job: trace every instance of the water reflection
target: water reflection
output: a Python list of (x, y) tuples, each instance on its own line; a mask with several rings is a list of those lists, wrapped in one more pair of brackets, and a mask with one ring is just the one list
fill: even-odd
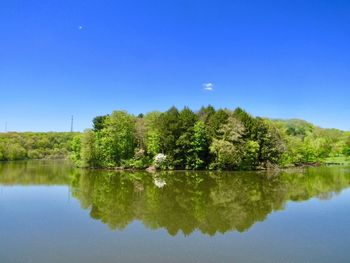
[(322, 200), (328, 199), (350, 185), (350, 169), (345, 167), (312, 168), (305, 170), (275, 173), (257, 172), (162, 172), (158, 173), (134, 172), (116, 172), (83, 170), (75, 169), (65, 162), (42, 161), (30, 162), (0, 163), (0, 185), (70, 185), (72, 197), (78, 199), (83, 209), (89, 209), (91, 217), (106, 224), (112, 229), (122, 230), (135, 220), (140, 220), (147, 227), (153, 229), (165, 228), (171, 236), (181, 232), (188, 235), (197, 230), (205, 234), (212, 235), (233, 231), (243, 232), (249, 229), (256, 222), (265, 220), (271, 212), (283, 209), (288, 201), (301, 201), (316, 197)]
[(141, 220), (146, 227), (153, 229), (165, 228), (171, 236), (181, 231), (187, 236), (196, 230), (209, 235), (214, 235), (218, 232), (237, 231), (242, 232), (247, 230), (256, 222), (265, 220), (272, 211), (281, 210), (289, 200), (301, 201), (316, 197), (322, 199), (328, 199), (350, 185), (350, 173), (340, 166), (331, 168), (313, 168), (303, 171), (283, 172), (279, 173), (235, 172), (164, 172), (153, 174), (141, 172), (116, 172), (76, 170), (72, 175), (72, 195), (80, 201), (82, 208), (90, 210), (91, 217), (105, 223), (112, 229), (122, 229), (135, 220)]
[(70, 181), (70, 177), (74, 170), (73, 166), (69, 162), (61, 160), (38, 160), (36, 161), (27, 161), (5, 162), (0, 162), (0, 184), (5, 185), (69, 185)]

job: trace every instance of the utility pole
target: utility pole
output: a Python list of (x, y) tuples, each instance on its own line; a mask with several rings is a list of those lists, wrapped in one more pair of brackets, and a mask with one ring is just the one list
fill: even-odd
[(69, 131), (73, 132), (73, 127), (74, 117), (72, 114), (71, 119), (71, 130)]

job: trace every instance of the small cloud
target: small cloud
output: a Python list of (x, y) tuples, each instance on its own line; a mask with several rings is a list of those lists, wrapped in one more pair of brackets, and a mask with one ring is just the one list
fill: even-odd
[(79, 25), (81, 26), (78, 26), (78, 29), (81, 30), (83, 29), (83, 26)]
[(201, 86), (203, 86), (204, 90), (211, 91), (213, 90), (214, 86), (214, 84), (212, 83), (205, 83)]

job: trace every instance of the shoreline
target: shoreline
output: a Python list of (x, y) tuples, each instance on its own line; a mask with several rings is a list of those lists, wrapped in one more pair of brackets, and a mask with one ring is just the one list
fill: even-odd
[(77, 168), (86, 170), (107, 171), (116, 171), (143, 172), (153, 173), (158, 172), (173, 172), (171, 171), (180, 172), (215, 172), (240, 172), (244, 171), (249, 172), (280, 171), (284, 171), (292, 169), (292, 170), (297, 169), (302, 169), (314, 167), (319, 167), (342, 166), (350, 166), (350, 163), (342, 162), (343, 163), (337, 162), (314, 162), (310, 163), (296, 164), (289, 166), (272, 166), (267, 168), (253, 169), (225, 169), (221, 170), (217, 169), (201, 169), (197, 170), (191, 169), (158, 169), (153, 166), (148, 167), (140, 169), (136, 168), (130, 168), (119, 166), (121, 167), (84, 167), (76, 166), (73, 161), (66, 157), (67, 158), (50, 158), (34, 159), (12, 160), (1, 160), (0, 163), (30, 162), (31, 161), (66, 161), (72, 163), (73, 166)]
[(119, 172), (117, 171), (144, 172), (152, 173), (159, 172), (244, 172), (249, 172), (280, 171), (284, 171), (292, 169), (301, 169), (315, 167), (319, 167), (342, 166), (349, 166), (350, 164), (344, 163), (334, 163), (330, 164), (326, 163), (310, 163), (308, 164), (299, 165), (284, 167), (279, 167), (279, 166), (272, 168), (259, 169), (251, 170), (226, 169), (222, 170), (214, 169), (202, 169), (198, 170), (188, 169), (155, 169), (149, 170), (148, 168), (142, 169), (133, 168), (113, 167), (110, 168), (106, 167), (77, 167), (77, 168), (86, 170), (107, 171), (114, 171)]

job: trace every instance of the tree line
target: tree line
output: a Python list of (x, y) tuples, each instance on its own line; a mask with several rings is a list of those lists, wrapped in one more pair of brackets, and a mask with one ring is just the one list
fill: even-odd
[(195, 112), (186, 107), (179, 111), (175, 106), (164, 112), (152, 112), (135, 116), (125, 111), (115, 111), (108, 115), (98, 116), (93, 119), (93, 127), (78, 135), (72, 140), (72, 158), (79, 166), (95, 168), (113, 168), (117, 167), (142, 169), (153, 166), (163, 169), (180, 169), (197, 170), (201, 169), (240, 170), (265, 169), (276, 166), (286, 166), (329, 161), (346, 161), (350, 155), (350, 133), (334, 129), (322, 129), (304, 121), (298, 120), (273, 120), (253, 116), (239, 107), (234, 110), (226, 109), (216, 109), (210, 105)]
[(71, 150), (72, 139), (78, 133), (62, 132), (24, 132), (20, 133), (16, 132), (10, 132), (6, 133), (0, 133), (0, 161), (7, 161), (31, 159), (59, 159), (68, 157)]

